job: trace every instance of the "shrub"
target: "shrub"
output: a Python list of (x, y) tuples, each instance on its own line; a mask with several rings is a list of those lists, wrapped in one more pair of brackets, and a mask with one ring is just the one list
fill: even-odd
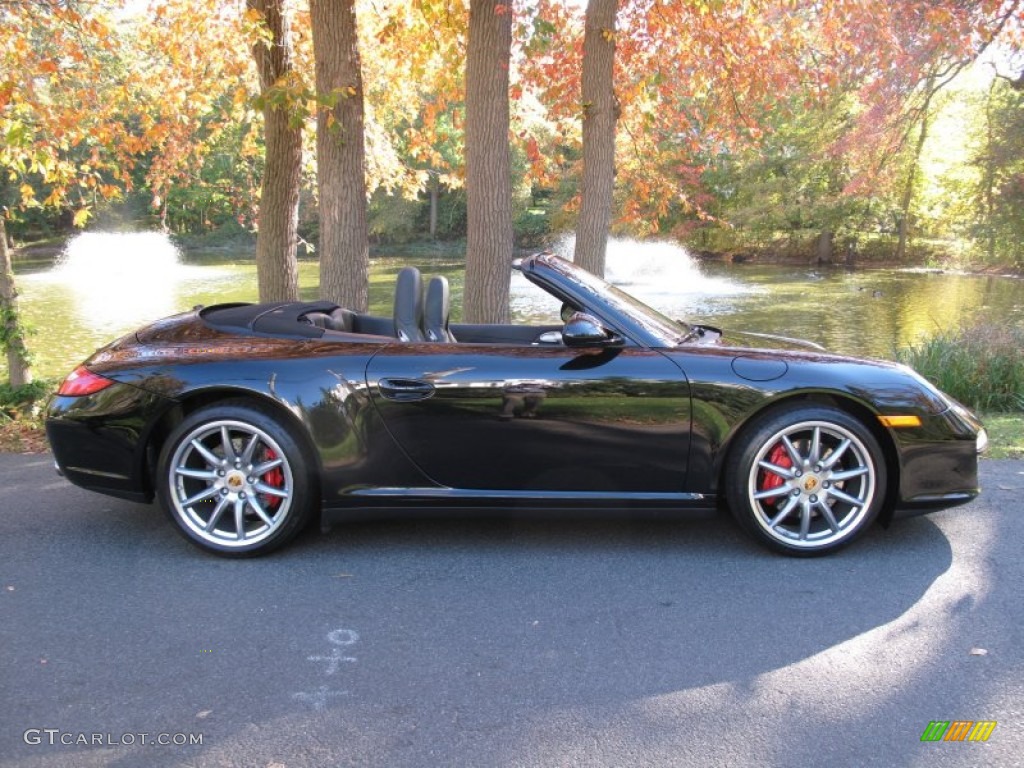
[(17, 388), (11, 387), (9, 383), (0, 383), (0, 414), (12, 418), (32, 412), (35, 406), (45, 400), (55, 389), (55, 382), (47, 379), (41, 379)]
[(940, 333), (913, 346), (897, 350), (897, 359), (913, 368), (945, 392), (971, 408), (986, 412), (1007, 412), (1024, 410), (1024, 328), (992, 323), (983, 323), (978, 325)]

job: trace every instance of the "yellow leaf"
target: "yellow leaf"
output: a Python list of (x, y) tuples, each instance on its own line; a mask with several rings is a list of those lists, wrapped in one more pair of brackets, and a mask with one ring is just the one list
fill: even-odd
[(73, 223), (75, 227), (84, 227), (91, 214), (88, 208), (84, 208), (84, 207), (75, 212), (73, 219)]

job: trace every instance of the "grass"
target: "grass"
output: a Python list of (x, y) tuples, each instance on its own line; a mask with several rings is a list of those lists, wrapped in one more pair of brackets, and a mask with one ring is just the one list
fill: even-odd
[(1003, 323), (982, 323), (938, 334), (908, 348), (897, 350), (897, 358), (917, 371), (945, 392), (980, 413), (989, 435), (990, 445), (985, 457), (996, 459), (1024, 459), (1024, 328)]
[(988, 451), (984, 454), (986, 458), (999, 459), (1024, 459), (1024, 413), (1014, 414), (991, 414), (983, 415), (982, 419), (989, 434), (990, 444)]
[(1024, 413), (1024, 355), (1021, 350), (1024, 345), (1024, 328), (992, 323), (962, 328), (938, 334), (922, 341), (916, 345), (896, 351), (897, 359), (913, 368), (943, 391), (974, 410), (985, 413), (1017, 413), (1019, 419)]

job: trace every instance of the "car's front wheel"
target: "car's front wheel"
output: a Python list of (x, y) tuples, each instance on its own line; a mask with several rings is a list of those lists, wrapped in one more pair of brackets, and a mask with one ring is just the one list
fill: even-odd
[(247, 404), (235, 403), (207, 407), (189, 415), (174, 431), (164, 445), (158, 467), (158, 492), (163, 506), (186, 539), (209, 551), (226, 556), (249, 556), (267, 553), (292, 539), (310, 518), (311, 482), (301, 448), (289, 428), (267, 410)]
[(886, 497), (886, 465), (877, 440), (861, 422), (839, 409), (821, 406), (804, 406), (772, 412), (752, 422), (741, 435), (726, 470), (726, 497), (730, 509), (740, 525), (766, 546), (789, 555), (810, 556), (826, 554), (841, 548), (860, 536), (877, 516)]

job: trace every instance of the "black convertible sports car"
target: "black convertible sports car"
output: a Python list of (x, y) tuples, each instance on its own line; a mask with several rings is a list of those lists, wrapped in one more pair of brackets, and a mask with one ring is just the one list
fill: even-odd
[(826, 554), (851, 542), (874, 521), (966, 503), (978, 494), (977, 457), (987, 438), (977, 418), (905, 366), (828, 354), (815, 344), (777, 337), (736, 333), (670, 320), (620, 290), (550, 254), (537, 254), (514, 265), (525, 277), (551, 295), (565, 322), (549, 326), (448, 324), (448, 284), (437, 276), (423, 290), (419, 271), (407, 267), (398, 275), (393, 318), (357, 314), (329, 303), (221, 304), (160, 320), (99, 350), (65, 380), (49, 407), (47, 431), (60, 473), (86, 489), (146, 502), (157, 496), (184, 536), (207, 550), (226, 555), (254, 555), (282, 546), (319, 512), (372, 512), (396, 508), (528, 508), (544, 510), (657, 507), (684, 513), (726, 503), (741, 526), (768, 547), (792, 555)]

